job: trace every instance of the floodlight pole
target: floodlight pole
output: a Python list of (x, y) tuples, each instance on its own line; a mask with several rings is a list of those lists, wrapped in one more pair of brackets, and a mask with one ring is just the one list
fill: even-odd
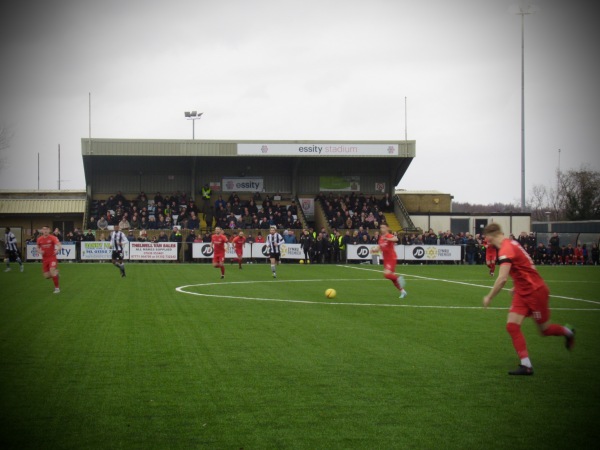
[(524, 75), (525, 71), (525, 36), (524, 32), (525, 28), (525, 14), (522, 9), (521, 15), (522, 47), (521, 64), (522, 68), (521, 73), (521, 207), (523, 212), (525, 209), (525, 133), (525, 79)]
[(525, 16), (534, 13), (537, 8), (530, 5), (525, 5), (523, 2), (522, 6), (517, 6), (514, 11), (516, 14), (521, 16), (521, 98), (521, 209), (525, 212), (525, 131)]
[(193, 130), (192, 139), (195, 140), (195, 121), (201, 118), (201, 117), (203, 113), (198, 113), (195, 111), (187, 111), (183, 113), (187, 120), (192, 120), (193, 127), (192, 128)]

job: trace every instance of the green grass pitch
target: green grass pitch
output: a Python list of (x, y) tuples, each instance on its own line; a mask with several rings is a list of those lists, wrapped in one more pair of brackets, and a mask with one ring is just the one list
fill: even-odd
[[(61, 293), (55, 296), (52, 283), (42, 278), (40, 264), (28, 264), (21, 274), (14, 263), (12, 272), (0, 274), (0, 448), (65, 449), (521, 449), (596, 448), (600, 439), (600, 267), (539, 267), (552, 292), (553, 321), (577, 326), (577, 342), (573, 352), (566, 351), (563, 338), (540, 338), (531, 319), (523, 326), (535, 372), (532, 377), (511, 377), (506, 374), (519, 363), (504, 325), (511, 294), (504, 291), (487, 311), (481, 308), (482, 298), (493, 282), (485, 266), (397, 266), (397, 272), (405, 275), (409, 295), (403, 300), (378, 267), (369, 265), (315, 265), (281, 264), (275, 281), (267, 264), (227, 265), (225, 279), (210, 265), (128, 263), (126, 279), (110, 264), (61, 264)], [(334, 300), (324, 298), (327, 287), (338, 290)]]

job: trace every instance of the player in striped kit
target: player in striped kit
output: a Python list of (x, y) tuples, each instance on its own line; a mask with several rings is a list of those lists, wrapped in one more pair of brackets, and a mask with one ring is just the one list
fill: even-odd
[(19, 264), (20, 268), (20, 272), (24, 272), (24, 266), (22, 261), (20, 252), (18, 248), (17, 241), (15, 235), (11, 231), (10, 227), (6, 227), (5, 232), (5, 260), (6, 266), (5, 272), (9, 272), (11, 270), (10, 265), (11, 258)]
[(110, 246), (112, 250), (112, 264), (119, 268), (122, 277), (126, 276), (124, 263), (123, 260), (123, 256), (124, 246), (128, 241), (124, 233), (119, 230), (119, 225), (115, 225), (113, 231), (110, 236)]
[(280, 247), (284, 242), (283, 237), (277, 231), (276, 227), (272, 226), (270, 229), (270, 234), (267, 236), (266, 243), (269, 254), (271, 265), (271, 269), (273, 276), (273, 278), (277, 278), (276, 271), (277, 264), (279, 264), (281, 253)]

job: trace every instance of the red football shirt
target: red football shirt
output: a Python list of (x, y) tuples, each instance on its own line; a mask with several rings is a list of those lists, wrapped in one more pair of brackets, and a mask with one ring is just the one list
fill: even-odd
[(497, 248), (491, 244), (487, 242), (485, 238), (483, 243), (486, 247), (486, 260), (491, 261), (489, 260), (495, 259), (493, 260), (497, 259)]
[(533, 262), (530, 256), (518, 242), (507, 238), (503, 240), (498, 253), (498, 258), (499, 264), (507, 263), (511, 263), (511, 267), (509, 273), (513, 280), (514, 284), (514, 293), (520, 295), (527, 295), (546, 285), (537, 271)]
[(236, 236), (232, 241), (235, 246), (236, 253), (237, 252), (241, 252), (243, 251), (243, 247), (246, 241), (246, 237)]
[(397, 255), (395, 249), (395, 244), (397, 243), (383, 238), (394, 238), (393, 234), (389, 233), (384, 236), (380, 236), (379, 241), (378, 239), (378, 244), (381, 250), (384, 261), (397, 261)]
[(213, 253), (216, 255), (224, 255), (225, 253), (225, 244), (229, 242), (226, 236), (222, 234), (218, 235), (215, 234), (211, 236), (211, 241), (213, 245)]
[(59, 241), (56, 236), (50, 234), (46, 236), (43, 235), (38, 237), (37, 241), (37, 245), (40, 250), (42, 257), (42, 259), (47, 260), (56, 259), (55, 246), (59, 244)]

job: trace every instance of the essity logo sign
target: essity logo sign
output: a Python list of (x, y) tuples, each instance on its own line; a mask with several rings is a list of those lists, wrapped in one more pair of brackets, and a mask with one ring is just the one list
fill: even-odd
[(212, 256), (213, 254), (213, 250), (210, 245), (211, 244), (206, 244), (202, 246), (201, 251), (202, 255), (207, 256)]
[(257, 155), (280, 156), (306, 156), (310, 157), (325, 156), (381, 156), (392, 157), (398, 155), (398, 145), (387, 143), (342, 143), (320, 142), (307, 142), (303, 143), (237, 143), (237, 155)]
[(225, 191), (252, 192), (260, 191), (264, 191), (264, 179), (256, 177), (245, 177), (241, 178), (235, 177), (223, 177), (221, 183)]
[(365, 246), (359, 246), (357, 250), (357, 256), (364, 259), (368, 257), (370, 253), (369, 248)]

